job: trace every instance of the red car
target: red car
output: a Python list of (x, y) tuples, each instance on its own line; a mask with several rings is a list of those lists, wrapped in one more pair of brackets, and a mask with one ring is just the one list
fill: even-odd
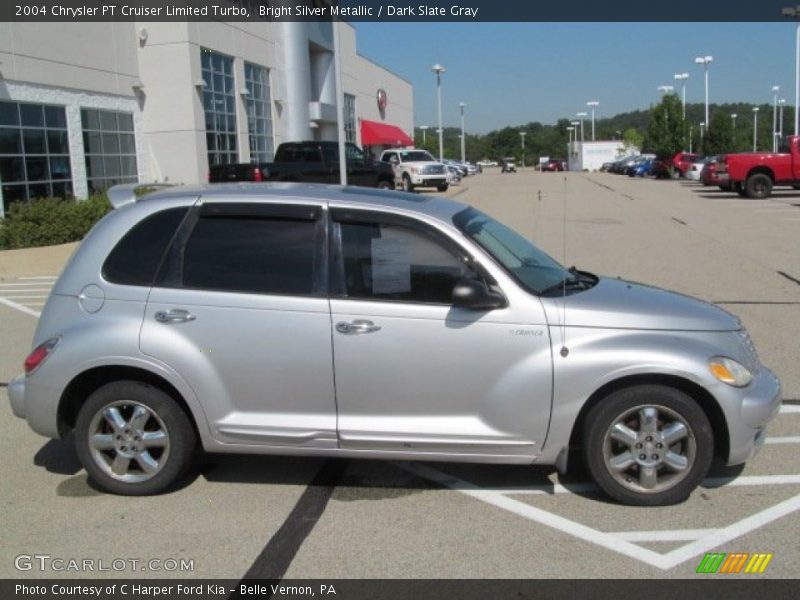
[(721, 180), (717, 173), (717, 168), (720, 158), (715, 156), (706, 163), (701, 171), (700, 178), (701, 183), (705, 186), (716, 186), (725, 191), (731, 190), (729, 182)]
[(549, 172), (564, 171), (564, 162), (560, 160), (552, 159), (542, 165), (542, 172)]
[(770, 196), (775, 185), (786, 185), (800, 190), (800, 136), (789, 136), (781, 142), (778, 153), (766, 152), (741, 153), (725, 155), (717, 166), (717, 175), (723, 184), (727, 184), (740, 195), (756, 199), (766, 198)]
[(680, 174), (680, 176), (685, 176), (686, 172), (690, 169), (692, 164), (701, 158), (698, 154), (683, 152), (679, 152), (673, 157), (672, 162), (673, 166)]

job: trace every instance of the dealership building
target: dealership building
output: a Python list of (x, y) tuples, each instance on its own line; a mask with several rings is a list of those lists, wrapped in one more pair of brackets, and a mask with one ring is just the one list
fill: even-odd
[[(197, 183), (206, 181), (210, 164), (271, 161), (276, 146), (285, 141), (338, 139), (332, 23), (321, 22), (206, 22), (0, 23), (0, 216), (11, 203), (46, 196), (73, 196), (82, 198), (119, 182)], [(413, 89), (409, 82), (357, 53), (354, 26), (337, 22), (342, 73), (344, 127), (346, 140), (369, 148), (376, 155), (384, 147), (413, 144)]]

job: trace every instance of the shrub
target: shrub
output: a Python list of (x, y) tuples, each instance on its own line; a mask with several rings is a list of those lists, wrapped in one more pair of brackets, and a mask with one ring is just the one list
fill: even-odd
[(110, 211), (111, 207), (105, 195), (97, 195), (86, 200), (78, 201), (69, 199), (47, 198), (11, 204), (4, 220), (0, 220), (0, 249), (11, 249), (61, 244), (81, 240), (96, 222)]

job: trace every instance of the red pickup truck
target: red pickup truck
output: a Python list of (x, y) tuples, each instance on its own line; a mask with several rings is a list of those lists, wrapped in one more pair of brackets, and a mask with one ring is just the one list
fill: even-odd
[(727, 185), (742, 196), (761, 200), (770, 196), (775, 185), (786, 185), (800, 190), (800, 136), (787, 136), (781, 145), (779, 153), (762, 152), (726, 154), (716, 167), (716, 174), (722, 185)]

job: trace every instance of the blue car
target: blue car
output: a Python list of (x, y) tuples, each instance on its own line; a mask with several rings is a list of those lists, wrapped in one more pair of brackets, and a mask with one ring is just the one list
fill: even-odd
[(633, 166), (629, 173), (629, 176), (633, 177), (635, 176), (642, 177), (650, 175), (653, 169), (655, 162), (654, 160), (647, 160)]

